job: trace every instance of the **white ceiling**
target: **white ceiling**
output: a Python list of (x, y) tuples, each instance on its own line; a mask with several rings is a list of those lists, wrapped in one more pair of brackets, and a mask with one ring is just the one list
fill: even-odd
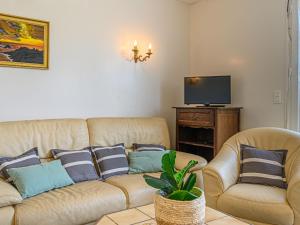
[(198, 2), (201, 0), (178, 0), (189, 4), (193, 4)]

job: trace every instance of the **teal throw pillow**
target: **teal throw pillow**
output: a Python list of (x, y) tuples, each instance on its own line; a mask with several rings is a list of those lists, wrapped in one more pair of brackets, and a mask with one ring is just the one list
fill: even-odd
[(162, 159), (163, 155), (168, 153), (170, 151), (144, 151), (142, 152), (130, 152), (128, 153), (129, 163), (129, 174), (144, 173), (161, 172), (162, 170)]
[(23, 198), (28, 198), (50, 190), (70, 185), (74, 183), (59, 160), (54, 161), (42, 164), (25, 167), (17, 168), (12, 168), (7, 171), (13, 182), (17, 188)]

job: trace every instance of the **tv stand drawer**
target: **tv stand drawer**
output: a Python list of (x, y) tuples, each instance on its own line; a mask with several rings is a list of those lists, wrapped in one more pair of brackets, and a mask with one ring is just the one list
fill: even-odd
[(178, 123), (182, 125), (189, 125), (198, 126), (209, 127), (214, 126), (214, 110), (210, 109), (181, 109), (183, 110), (179, 110), (177, 118), (178, 118)]

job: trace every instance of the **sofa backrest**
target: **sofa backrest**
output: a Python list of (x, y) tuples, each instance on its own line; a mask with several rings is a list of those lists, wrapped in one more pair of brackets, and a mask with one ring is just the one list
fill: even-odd
[(165, 146), (169, 149), (170, 147), (170, 141), (168, 127), (165, 119), (161, 118), (95, 118), (87, 120), (88, 127), (90, 138), (90, 144), (93, 146), (109, 146), (121, 143), (125, 144), (126, 148), (131, 149), (133, 143), (150, 144), (161, 144)]
[(45, 159), (53, 158), (49, 150), (54, 149), (76, 150), (91, 146), (99, 145), (104, 146), (109, 146), (120, 143), (125, 143), (126, 147), (130, 149), (132, 147), (132, 143), (159, 144), (165, 145), (168, 148), (170, 148), (170, 142), (168, 128), (165, 119), (161, 118), (97, 118), (88, 120), (80, 119), (67, 119), (45, 120), (24, 121), (10, 122), (0, 122), (0, 156), (16, 156), (21, 154), (34, 147), (38, 147), (40, 158)]
[(7, 122), (0, 122), (0, 156), (17, 156), (34, 147), (38, 147), (40, 158), (46, 159), (51, 157), (50, 150), (54, 148), (65, 149), (80, 149), (89, 146), (89, 136), (86, 121), (81, 119), (64, 119), (60, 120), (45, 120), (29, 121)]

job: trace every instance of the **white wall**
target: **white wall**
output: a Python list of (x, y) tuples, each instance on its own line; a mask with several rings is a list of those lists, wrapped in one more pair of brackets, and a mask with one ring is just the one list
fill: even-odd
[[(233, 78), (233, 104), (244, 107), (242, 118), (242, 128), (262, 126), (284, 126), (284, 105), (272, 105), (272, 92), (278, 89), (284, 91), (287, 66), (287, 47), (285, 7), (286, 0), (203, 0), (191, 7), (176, 0), (62, 0), (58, 1), (48, 0), (0, 0), (0, 12), (50, 21), (50, 69), (45, 71), (26, 69), (6, 68), (0, 67), (0, 121), (30, 119), (105, 116), (162, 116), (167, 117), (174, 141), (175, 111), (170, 107), (183, 104), (183, 77), (190, 74), (207, 75), (232, 74)], [(145, 47), (151, 41), (155, 53), (148, 63), (134, 65), (133, 61), (129, 63), (124, 55), (127, 55), (135, 38)]]
[[(28, 69), (0, 68), (0, 121), (13, 120), (54, 118), (77, 117), (110, 116), (163, 116), (167, 118), (173, 134), (175, 123), (175, 111), (170, 108), (182, 102), (182, 75), (189, 73), (189, 5), (173, 0), (62, 0), (58, 1), (48, 0), (0, 0), (0, 12), (9, 14), (50, 21), (50, 69), (45, 71)], [(125, 56), (130, 52), (135, 38), (147, 49), (149, 42), (152, 42), (154, 54), (148, 63), (136, 65), (132, 62), (128, 62)]]
[(274, 105), (272, 102), (272, 92), (275, 90), (285, 90), (285, 77), (287, 73), (287, 34), (286, 9), (286, 0), (200, 0), (200, 2), (192, 6), (191, 11), (191, 73), (201, 75), (210, 75), (231, 74), (233, 79), (233, 105), (245, 107), (242, 114), (242, 128), (246, 128), (264, 126), (273, 126), (284, 127), (284, 105)]

